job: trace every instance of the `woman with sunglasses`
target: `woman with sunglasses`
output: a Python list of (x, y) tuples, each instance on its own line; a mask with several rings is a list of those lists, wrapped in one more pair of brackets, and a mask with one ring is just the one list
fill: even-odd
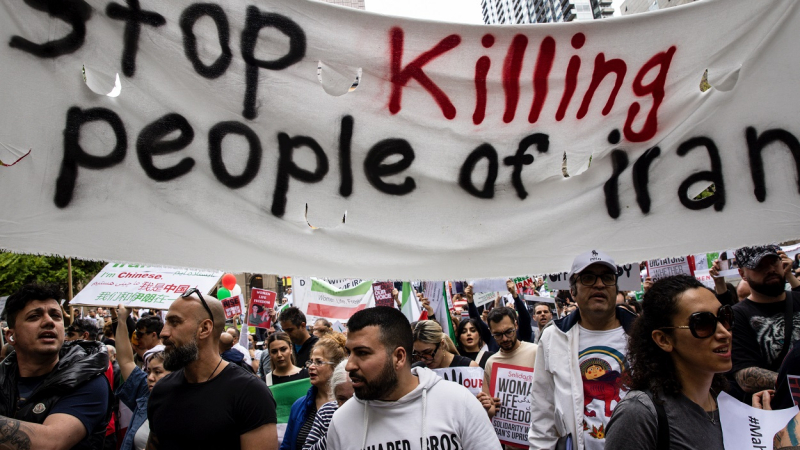
[(270, 356), (272, 370), (266, 375), (265, 379), (267, 386), (276, 385), (309, 377), (308, 370), (304, 368), (297, 367), (290, 336), (284, 332), (275, 332), (270, 335), (267, 340), (267, 350)]
[(116, 342), (120, 343), (117, 349), (117, 360), (123, 382), (116, 390), (116, 395), (133, 413), (131, 421), (119, 450), (145, 450), (150, 428), (147, 416), (147, 408), (150, 394), (156, 383), (171, 372), (163, 368), (164, 356), (164, 345), (157, 345), (143, 353), (144, 365), (144, 370), (137, 367), (134, 361), (134, 353), (128, 337), (128, 328), (127, 321), (132, 311), (120, 304), (116, 310), (112, 309), (112, 317), (119, 317), (116, 332)]
[(459, 355), (455, 346), (448, 336), (444, 334), (441, 327), (437, 322), (430, 320), (424, 320), (416, 323), (413, 332), (413, 336), (414, 340), (413, 345), (412, 360), (415, 362), (421, 362), (431, 369), (454, 367), (480, 367), (475, 361), (467, 357)]
[(309, 374), (311, 386), (305, 397), (298, 399), (292, 406), (289, 419), (280, 450), (302, 450), (312, 426), (318, 410), (324, 405), (332, 400), (332, 391), (329, 383), (335, 367), (347, 357), (345, 348), (346, 338), (343, 334), (335, 332), (319, 339), (312, 349), (309, 361), (306, 364)]
[(733, 323), (733, 314), (729, 306), (722, 306), (713, 293), (693, 277), (679, 275), (656, 281), (644, 295), (643, 312), (635, 322), (628, 341), (629, 383), (631, 390), (614, 410), (607, 428), (605, 448), (609, 450), (628, 449), (656, 449), (665, 443), (667, 448), (723, 450), (722, 434), (716, 398), (726, 384), (722, 374), (731, 369), (731, 330)]

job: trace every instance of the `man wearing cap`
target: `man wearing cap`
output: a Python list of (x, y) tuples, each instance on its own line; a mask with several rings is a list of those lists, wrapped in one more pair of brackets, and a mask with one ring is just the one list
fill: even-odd
[(617, 266), (610, 256), (596, 249), (576, 256), (569, 273), (570, 291), (578, 306), (578, 310), (568, 316), (551, 322), (542, 331), (534, 365), (529, 441), (531, 449), (554, 449), (559, 439), (570, 439), (575, 450), (597, 450), (605, 448), (605, 430), (613, 410), (626, 393), (621, 387), (621, 374), (626, 369), (627, 335), (636, 317), (633, 313), (616, 305), (617, 283)]
[[(736, 383), (747, 395), (766, 389), (774, 389), (780, 365), (791, 345), (800, 339), (800, 292), (786, 291), (785, 286), (788, 281), (793, 288), (800, 286), (791, 269), (792, 261), (776, 244), (736, 249), (735, 255), (741, 277), (748, 283), (751, 291), (749, 297), (733, 305), (734, 321), (732, 351), (733, 366), (731, 372)], [(736, 294), (727, 290), (717, 296), (723, 304), (734, 303)], [(786, 324), (785, 318), (788, 314), (791, 318), (791, 330), (789, 342), (785, 342)]]

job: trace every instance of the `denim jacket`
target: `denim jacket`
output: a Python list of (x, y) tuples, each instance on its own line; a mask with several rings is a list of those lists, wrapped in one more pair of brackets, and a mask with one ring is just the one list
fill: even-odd
[(120, 400), (133, 411), (132, 419), (125, 436), (121, 445), (120, 450), (134, 450), (134, 438), (137, 431), (147, 419), (147, 406), (150, 393), (147, 383), (147, 374), (138, 367), (135, 367), (128, 378), (122, 384), (117, 390), (116, 394)]

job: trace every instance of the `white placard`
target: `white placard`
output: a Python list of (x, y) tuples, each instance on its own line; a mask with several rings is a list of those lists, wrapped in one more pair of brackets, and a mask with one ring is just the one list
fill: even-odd
[(763, 410), (752, 407), (735, 399), (722, 391), (717, 398), (723, 435), (724, 446), (726, 450), (765, 450), (773, 448), (773, 437), (780, 430), (800, 411), (797, 406), (781, 410)]
[(490, 393), (494, 398), (500, 398), (501, 404), (493, 418), (492, 423), (499, 438), (502, 443), (516, 447), (528, 448), (528, 432), (531, 421), (531, 397), (533, 369), (494, 362), (492, 366)]
[[(638, 268), (638, 264), (625, 264), (621, 265), (617, 265), (617, 272), (618, 278), (617, 282), (619, 290), (633, 291), (637, 291), (641, 289), (641, 281)], [(564, 271), (562, 272), (554, 273), (546, 275), (548, 288), (552, 290), (566, 290), (570, 289), (569, 282), (568, 272)]]
[(477, 294), (481, 293), (496, 292), (503, 292), (507, 290), (507, 282), (508, 278), (486, 278), (482, 279), (477, 279), (470, 282), (473, 287), (473, 292)]
[(476, 293), (473, 298), (474, 303), (476, 307), (482, 306), (489, 303), (493, 302), (497, 298), (498, 292), (484, 292), (482, 293)]
[(204, 294), (211, 291), (223, 274), (222, 272), (164, 267), (109, 263), (73, 298), (72, 305), (98, 306), (116, 306), (120, 304), (133, 308), (168, 309), (172, 302), (189, 288), (196, 287)]
[(479, 367), (452, 367), (448, 368), (433, 369), (434, 372), (445, 380), (458, 383), (466, 388), (475, 395), (478, 395), (482, 390), (484, 375), (484, 369)]

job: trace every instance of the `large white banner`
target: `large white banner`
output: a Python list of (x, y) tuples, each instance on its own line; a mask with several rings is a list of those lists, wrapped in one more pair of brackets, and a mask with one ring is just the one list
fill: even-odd
[(75, 296), (71, 303), (73, 305), (100, 306), (116, 306), (120, 304), (134, 308), (168, 309), (172, 302), (190, 288), (198, 288), (204, 295), (212, 290), (224, 272), (207, 271), (188, 269), (109, 263)]
[[(576, 23), (521, 26), (478, 26), (400, 19), (307, 0), (220, 0), (212, 4), (185, 0), (44, 0), (0, 2), (0, 156), (0, 171), (0, 249), (99, 259), (253, 272), (378, 279), (465, 279), (567, 270), (575, 254), (594, 248), (607, 250), (620, 264), (798, 237), (800, 201), (797, 170), (800, 159), (800, 57), (800, 2), (788, 1), (711, 0), (645, 14)], [(713, 182), (717, 193), (700, 201), (693, 198)], [(711, 90), (700, 92), (701, 79), (707, 68)]]
[(295, 299), (294, 306), (298, 307), (305, 315), (307, 324), (312, 325), (319, 318), (323, 318), (333, 322), (337, 320), (344, 324), (356, 312), (368, 307), (375, 307), (374, 293), (372, 288), (373, 280), (325, 280), (314, 278), (306, 278), (294, 277), (295, 282), (293, 290)]

